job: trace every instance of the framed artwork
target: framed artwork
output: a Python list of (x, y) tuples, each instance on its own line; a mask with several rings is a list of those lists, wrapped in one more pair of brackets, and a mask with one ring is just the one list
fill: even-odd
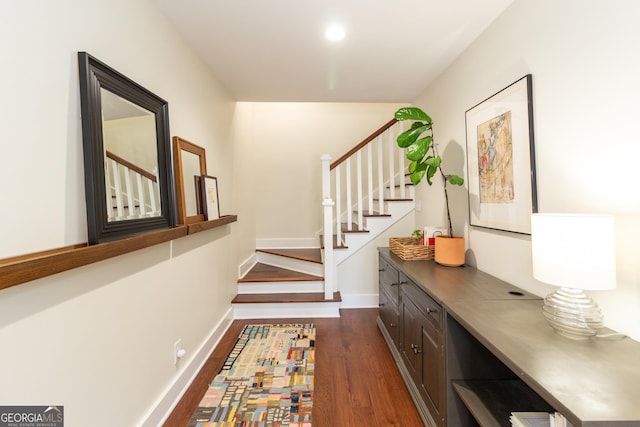
[(470, 225), (531, 235), (531, 214), (537, 212), (532, 97), (532, 74), (523, 77), (465, 112), (466, 130)]
[(204, 216), (206, 221), (212, 220), (220, 218), (220, 214), (218, 193), (217, 178), (203, 174), (200, 181), (201, 185), (201, 197)]

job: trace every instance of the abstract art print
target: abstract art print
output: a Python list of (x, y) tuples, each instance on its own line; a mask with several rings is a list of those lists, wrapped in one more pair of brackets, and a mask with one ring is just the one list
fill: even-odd
[(530, 234), (530, 214), (537, 211), (534, 151), (532, 101), (532, 75), (527, 75), (470, 109), (466, 113), (467, 151), (467, 162), (469, 193), (470, 225), (526, 234)]

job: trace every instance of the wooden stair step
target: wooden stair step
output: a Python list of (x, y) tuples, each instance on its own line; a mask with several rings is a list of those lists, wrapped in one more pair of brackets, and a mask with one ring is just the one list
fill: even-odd
[(285, 249), (256, 249), (256, 251), (290, 258), (299, 260), (312, 262), (322, 264), (322, 259), (321, 252), (320, 248), (289, 248)]
[(339, 291), (333, 293), (333, 299), (325, 300), (323, 292), (311, 293), (294, 293), (272, 294), (238, 294), (232, 301), (232, 303), (237, 304), (273, 303), (303, 303), (326, 302), (342, 302), (341, 296)]
[(275, 282), (298, 281), (324, 281), (323, 277), (312, 275), (294, 271), (283, 268), (260, 263), (256, 263), (246, 275), (238, 280), (239, 283), (256, 282)]
[(374, 213), (368, 213), (362, 215), (365, 217), (391, 217), (391, 214), (387, 213), (386, 213), (372, 212)]
[[(389, 202), (402, 201), (402, 202), (407, 201), (413, 201), (413, 199), (411, 198), (387, 198), (383, 199), (385, 202)], [(381, 199), (374, 198), (373, 200), (375, 201), (379, 201)]]
[(354, 223), (352, 223), (352, 230), (348, 230), (347, 227), (347, 223), (341, 223), (341, 231), (344, 233), (369, 233), (369, 230), (365, 229), (361, 230), (358, 229), (358, 224)]
[(370, 217), (391, 217), (391, 214), (386, 213), (382, 213), (374, 211), (375, 212), (363, 212), (363, 217), (369, 218)]

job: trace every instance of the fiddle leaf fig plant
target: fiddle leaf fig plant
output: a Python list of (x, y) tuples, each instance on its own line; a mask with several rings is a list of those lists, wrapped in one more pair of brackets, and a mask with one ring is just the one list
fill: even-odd
[(437, 173), (441, 174), (444, 190), (449, 236), (453, 236), (452, 226), (447, 189), (447, 183), (461, 187), (464, 183), (464, 179), (457, 175), (445, 174), (442, 168), (442, 158), (438, 152), (436, 143), (434, 143), (433, 122), (430, 116), (418, 107), (403, 107), (396, 111), (395, 118), (399, 121), (412, 120), (411, 128), (397, 136), (397, 142), (398, 146), (405, 149), (406, 158), (411, 161), (408, 170), (411, 182), (417, 186), (424, 178), (431, 187), (433, 183), (432, 179)]

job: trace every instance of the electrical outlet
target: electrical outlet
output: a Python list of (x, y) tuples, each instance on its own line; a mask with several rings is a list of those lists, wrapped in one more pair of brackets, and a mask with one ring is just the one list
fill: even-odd
[(180, 358), (179, 354), (184, 351), (181, 347), (181, 339), (179, 339), (174, 343), (173, 354), (173, 361), (174, 365), (177, 365)]

